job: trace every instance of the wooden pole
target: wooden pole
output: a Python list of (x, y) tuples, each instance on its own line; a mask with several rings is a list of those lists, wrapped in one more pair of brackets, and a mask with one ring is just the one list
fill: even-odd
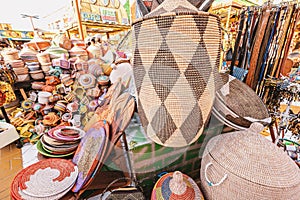
[(76, 17), (77, 15), (78, 30), (80, 37), (81, 40), (84, 40), (84, 33), (82, 27), (81, 15), (80, 12), (79, 7), (78, 0), (73, 0), (75, 7)]

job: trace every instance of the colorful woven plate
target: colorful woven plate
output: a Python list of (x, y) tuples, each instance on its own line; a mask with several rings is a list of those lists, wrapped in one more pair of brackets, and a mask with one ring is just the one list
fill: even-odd
[[(86, 133), (82, 130), (78, 128), (69, 126), (61, 126), (61, 127), (49, 130), (48, 133), (48, 135), (54, 139), (58, 140), (67, 141), (76, 141), (81, 139), (85, 134)], [(66, 130), (68, 129), (73, 130), (78, 132), (79, 134), (77, 136), (71, 135), (66, 135)], [(61, 130), (65, 130), (64, 131), (62, 135)]]
[(40, 140), (37, 142), (37, 146), (36, 146), (39, 153), (45, 156), (53, 158), (61, 158), (65, 157), (70, 156), (76, 152), (74, 151), (70, 153), (64, 154), (53, 154), (45, 150)]
[(79, 172), (78, 178), (75, 185), (72, 189), (73, 192), (78, 192), (91, 177), (95, 170), (105, 151), (107, 143), (107, 135), (106, 130), (104, 127), (103, 122), (97, 122), (93, 127), (88, 130), (86, 134), (82, 139), (76, 151), (72, 161), (78, 166)]
[(24, 169), (21, 173), (21, 177), (18, 176), (19, 180), (18, 179), (19, 185), (19, 195), (20, 191), (25, 194), (29, 196), (37, 199), (42, 198), (47, 198), (64, 193), (73, 185), (78, 175), (78, 168), (71, 161), (63, 159), (47, 159), (38, 162)]

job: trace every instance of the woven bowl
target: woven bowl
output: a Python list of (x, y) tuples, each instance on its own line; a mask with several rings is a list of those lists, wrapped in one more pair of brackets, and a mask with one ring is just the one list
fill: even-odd
[(11, 64), (12, 67), (15, 68), (20, 68), (24, 67), (24, 62), (21, 60), (12, 60), (5, 62)]
[(42, 70), (38, 70), (36, 71), (31, 71), (29, 72), (32, 79), (37, 80), (43, 79), (45, 77), (43, 71)]
[(49, 53), (42, 52), (44, 53), (39, 53), (36, 55), (38, 60), (42, 65), (47, 63), (51, 62)]
[(29, 71), (27, 67), (21, 67), (19, 68), (13, 68), (13, 70), (16, 74), (17, 75), (25, 75), (29, 73)]
[(148, 137), (158, 144), (170, 147), (181, 147), (186, 146), (196, 141), (202, 133), (205, 125), (210, 116), (215, 96), (215, 77), (218, 70), (220, 58), (221, 33), (220, 20), (218, 16), (205, 12), (201, 12), (194, 6), (187, 1), (175, 0), (166, 0), (159, 6), (147, 15), (133, 23), (133, 41), (134, 51), (133, 68), (135, 84), (137, 89), (138, 103), (138, 112), (144, 129)]
[(258, 133), (265, 128), (259, 123), (253, 123), (249, 129), (225, 134), (214, 137), (209, 141), (205, 149), (201, 163), (201, 169), (200, 171), (202, 191), (206, 199), (294, 199), (299, 199), (300, 185), (300, 171), (298, 167), (294, 162), (286, 153), (264, 137)]
[(248, 128), (254, 122), (259, 122), (266, 126), (271, 122), (271, 118), (265, 105), (262, 101), (253, 90), (244, 83), (234, 77), (230, 75), (221, 73), (220, 77), (224, 83), (220, 90), (217, 91), (216, 96), (215, 102), (213, 108), (213, 113), (220, 121), (229, 126), (237, 130), (242, 130)]
[(7, 49), (9, 50), (5, 50), (1, 52), (1, 54), (3, 57), (5, 61), (9, 61), (16, 60), (20, 59), (18, 50), (14, 49)]
[(151, 197), (151, 200), (156, 200), (183, 199), (190, 200), (195, 199), (200, 200), (204, 200), (204, 198), (199, 188), (193, 179), (186, 175), (181, 173), (180, 171), (176, 171), (174, 172), (168, 173), (162, 176), (156, 183), (153, 189)]

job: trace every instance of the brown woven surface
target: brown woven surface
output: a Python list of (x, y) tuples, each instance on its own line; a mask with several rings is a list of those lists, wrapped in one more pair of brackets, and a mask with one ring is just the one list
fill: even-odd
[[(272, 143), (256, 132), (252, 131), (240, 131), (217, 136), (210, 140), (205, 150), (201, 165), (201, 183), (203, 193), (207, 199), (299, 199), (300, 185), (300, 171), (296, 164), (289, 158), (285, 152), (278, 148)], [(217, 183), (227, 174), (227, 178), (217, 186), (209, 186), (205, 177), (205, 171), (206, 167), (209, 163), (213, 163), (207, 170), (206, 174), (209, 180), (213, 183)]]
[(220, 55), (220, 46), (221, 38), (219, 18), (204, 12), (200, 12), (192, 5), (187, 1), (172, 1), (166, 0), (152, 12), (146, 16), (141, 20), (136, 22), (133, 27), (134, 37), (134, 74), (138, 95), (138, 110), (142, 124), (149, 138), (161, 145), (176, 147), (185, 146), (195, 141), (201, 134), (204, 126), (210, 114), (215, 94), (215, 76), (219, 65)]
[(256, 121), (260, 121), (262, 124), (267, 125), (269, 120), (270, 122), (270, 117), (268, 111), (266, 107), (262, 101), (253, 90), (244, 83), (230, 75), (226, 74), (219, 74), (224, 84), (221, 89), (217, 91), (216, 99), (214, 107), (216, 110), (216, 112), (222, 113), (220, 117), (222, 122), (228, 120), (232, 123), (238, 126), (248, 128), (252, 122)]

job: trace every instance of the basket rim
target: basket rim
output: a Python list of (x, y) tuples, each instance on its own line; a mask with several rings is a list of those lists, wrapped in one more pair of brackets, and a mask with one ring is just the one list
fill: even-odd
[(181, 11), (183, 12), (168, 12), (160, 15), (154, 16), (146, 16), (148, 15), (139, 18), (132, 22), (131, 26), (133, 26), (138, 23), (144, 21), (152, 19), (165, 17), (172, 16), (185, 16), (183, 15), (190, 16), (210, 16), (214, 17), (219, 21), (220, 21), (220, 17), (218, 15), (207, 12), (201, 11), (191, 11), (187, 12)]

